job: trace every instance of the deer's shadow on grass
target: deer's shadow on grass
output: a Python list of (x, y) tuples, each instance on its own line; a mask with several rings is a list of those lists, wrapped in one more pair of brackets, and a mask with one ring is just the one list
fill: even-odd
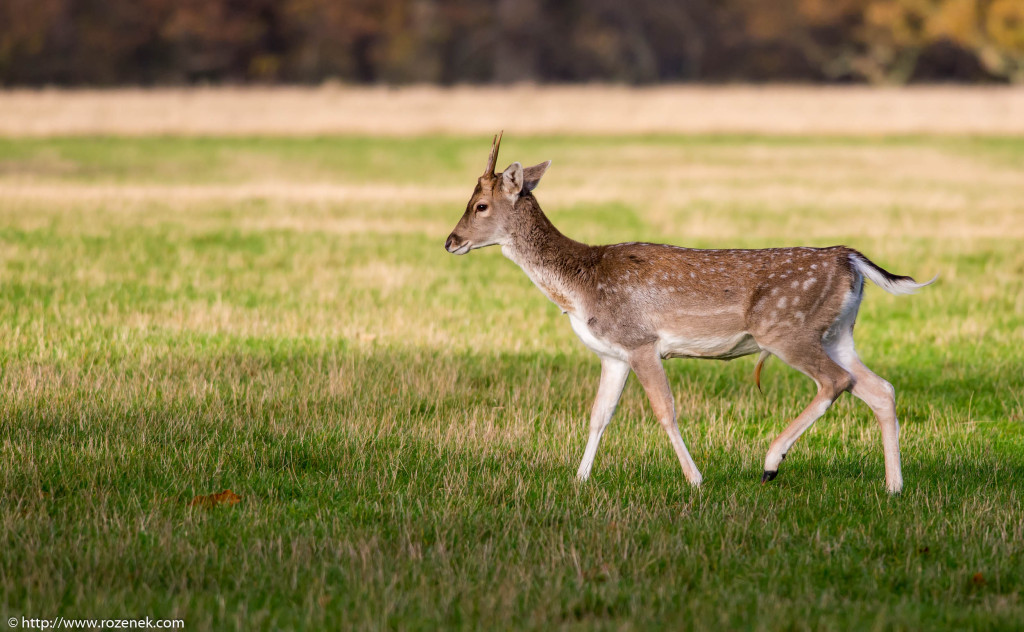
[[(1005, 395), (1024, 391), (1024, 365), (1009, 360), (1001, 365), (985, 364), (956, 367), (876, 362), (873, 368), (899, 386), (898, 406), (905, 430), (915, 433), (913, 451), (904, 446), (904, 471), (910, 486), (923, 481), (957, 481), (981, 487), (1007, 477), (1024, 482), (1024, 455), (1024, 434), (1020, 425), (1020, 402)], [(413, 358), (391, 355), (366, 357), (365, 362), (398, 379), (411, 371), (448, 372), (458, 376), (458, 386), (446, 391), (410, 393), (400, 403), (408, 414), (429, 423), (427, 416), (459, 409), (468, 423), (481, 414), (498, 428), (524, 422), (536, 436), (519, 438), (517, 449), (548, 436), (572, 433), (570, 461), (530, 462), (532, 472), (562, 476), (571, 475), (585, 442), (587, 418), (601, 369), (589, 354), (507, 354), (431, 353), (416, 351)], [(674, 390), (689, 395), (680, 415), (709, 409), (726, 417), (736, 408), (740, 425), (752, 426), (763, 446), (810, 400), (813, 386), (801, 375), (788, 370), (764, 397), (749, 387), (749, 367), (739, 364), (676, 361), (665, 363)], [(847, 479), (883, 475), (880, 436), (876, 448), (865, 454), (816, 456), (804, 453), (780, 479), (822, 475)], [(742, 463), (727, 447), (710, 444), (693, 452), (704, 460), (720, 464), (705, 473), (711, 483), (759, 478), (761, 463)], [(630, 424), (645, 423), (655, 427), (644, 393), (634, 384), (626, 394), (606, 438), (636, 429)], [(658, 464), (643, 465), (644, 476), (677, 479), (680, 474), (666, 442), (655, 446)], [(638, 470), (635, 462), (620, 468), (599, 457), (606, 480), (634, 481), (628, 472)], [(940, 438), (954, 450), (920, 450), (920, 433), (940, 433), (947, 427), (952, 435)], [(876, 431), (871, 413), (863, 403), (846, 394), (860, 416)], [(826, 427), (840, 411), (832, 411), (817, 423)], [(698, 433), (707, 420), (686, 418)], [(756, 420), (764, 411), (771, 411), (772, 423)], [(929, 425), (921, 422), (930, 417), (938, 421)], [(956, 455), (957, 445), (969, 453)], [(983, 425), (973, 423), (980, 418), (990, 423)], [(651, 456), (648, 449), (637, 456)]]
[[(67, 373), (44, 378), (33, 394), (9, 395), (6, 433), (13, 443), (38, 451), (39, 480), (64, 479), (61, 469), (101, 436), (119, 455), (92, 478), (133, 483), (132, 466), (168, 486), (181, 486), (177, 462), (187, 454), (198, 482), (209, 465), (223, 465), (244, 476), (259, 477), (286, 470), (294, 476), (345, 477), (338, 460), (347, 452), (350, 466), (392, 473), (393, 480), (433, 471), (479, 479), (538, 479), (568, 491), (586, 440), (587, 416), (601, 368), (588, 353), (473, 353), (413, 348), (360, 350), (301, 345), (290, 349), (254, 349), (244, 352), (171, 355), (141, 367), (130, 357), (102, 372), (91, 366), (87, 382)], [(1005, 394), (1024, 391), (1024, 366), (1008, 361), (1002, 365), (983, 364), (949, 369), (908, 364), (878, 365), (874, 370), (903, 386), (899, 403), (905, 437), (911, 429), (915, 437), (904, 445), (904, 473), (909, 490), (940, 484), (978, 489), (995, 484), (1024, 484), (1024, 440), (1017, 402)], [(717, 485), (758, 487), (761, 463), (749, 455), (761, 449), (811, 397), (807, 380), (794, 372), (780, 373), (764, 397), (749, 385), (750, 365), (675, 361), (666, 364), (685, 421), (684, 434), (711, 490)], [(652, 486), (688, 498), (680, 470), (639, 386), (630, 386), (599, 453), (591, 484), (628, 491)], [(781, 472), (776, 487), (828, 480), (882, 480), (881, 440), (866, 450), (834, 450), (835, 436), (824, 432), (828, 441), (803, 438)], [(737, 451), (709, 428), (736, 423), (752, 448)], [(643, 431), (649, 439), (628, 444), (621, 436)], [(942, 423), (917, 424), (929, 415), (938, 416)], [(203, 397), (197, 400), (192, 383), (203, 384)], [(78, 383), (82, 398), (63, 391)], [(431, 485), (444, 484), (444, 477), (426, 476)], [(936, 433), (934, 448), (920, 433)], [(105, 397), (89, 397), (91, 389), (104, 389)], [(859, 413), (875, 429), (865, 406)], [(132, 449), (143, 433), (150, 441)]]

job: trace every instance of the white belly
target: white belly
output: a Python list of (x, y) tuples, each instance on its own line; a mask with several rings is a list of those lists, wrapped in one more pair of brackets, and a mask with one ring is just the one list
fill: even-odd
[[(662, 335), (657, 344), (657, 351), (662, 358), (695, 358), (728, 360), (756, 353), (762, 349), (747, 332), (740, 332), (731, 336), (723, 337), (704, 337)], [(586, 346), (600, 356), (609, 356), (628, 361), (628, 354), (625, 349), (596, 336), (582, 319), (571, 313), (568, 318), (575, 333)]]
[(761, 350), (751, 335), (741, 332), (731, 336), (721, 337), (706, 336), (702, 337), (694, 337), (662, 335), (658, 343), (658, 351), (661, 357), (666, 358), (674, 357), (716, 359), (727, 360), (759, 352)]
[(590, 349), (601, 356), (607, 356), (627, 360), (627, 354), (625, 350), (595, 336), (585, 322), (574, 314), (570, 313), (569, 318), (573, 330), (583, 343)]

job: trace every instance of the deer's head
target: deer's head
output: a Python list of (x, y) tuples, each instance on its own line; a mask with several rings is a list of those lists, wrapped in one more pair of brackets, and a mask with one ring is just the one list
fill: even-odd
[(549, 166), (550, 160), (525, 169), (519, 162), (514, 162), (500, 174), (494, 173), (501, 139), (500, 134), (494, 139), (487, 165), (468, 203), (464, 214), (446, 240), (445, 247), (448, 252), (459, 255), (465, 254), (473, 249), (505, 243), (512, 227), (517, 203), (521, 197), (534, 189)]

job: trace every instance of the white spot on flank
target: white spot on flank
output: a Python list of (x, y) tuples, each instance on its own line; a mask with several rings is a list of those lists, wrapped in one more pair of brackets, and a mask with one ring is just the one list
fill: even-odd
[(795, 313), (795, 317), (802, 322), (803, 321), (805, 320), (805, 316), (803, 312), (802, 311), (798, 311)]
[(817, 268), (817, 264), (813, 264), (809, 267), (813, 270)]
[(691, 271), (690, 273), (690, 277), (693, 278), (695, 278), (695, 273)]
[(803, 289), (806, 290), (817, 281), (815, 277), (811, 277), (806, 280), (803, 284)]
[(778, 294), (779, 290), (778, 286), (777, 288), (773, 288), (771, 293), (773, 296)]
[(787, 297), (784, 297), (780, 298), (777, 304), (777, 308), (783, 309), (786, 307), (787, 303)]
[(799, 286), (799, 282), (798, 280), (794, 280), (791, 285), (792, 288), (796, 288)]

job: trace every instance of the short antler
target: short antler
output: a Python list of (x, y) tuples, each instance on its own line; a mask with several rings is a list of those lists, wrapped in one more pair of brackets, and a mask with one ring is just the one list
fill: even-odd
[(503, 131), (494, 137), (491, 150), (489, 157), (487, 166), (483, 174), (484, 177), (494, 176), (499, 148)]

